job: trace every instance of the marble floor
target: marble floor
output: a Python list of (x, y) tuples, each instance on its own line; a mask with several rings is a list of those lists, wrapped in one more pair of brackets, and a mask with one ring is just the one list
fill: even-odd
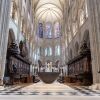
[(0, 100), (15, 100), (13, 99), (20, 100), (52, 100), (50, 99), (55, 100), (55, 99), (60, 100), (64, 100), (68, 98), (71, 100), (71, 99), (73, 100), (77, 99), (76, 100), (80, 99), (80, 98), (84, 100), (84, 99), (86, 100), (87, 98), (87, 100), (95, 98), (99, 100), (100, 98), (100, 91), (98, 90), (91, 90), (86, 87), (74, 86), (71, 87), (67, 85), (61, 84), (57, 82), (55, 82), (52, 84), (44, 84), (43, 82), (39, 82), (39, 83), (25, 85), (21, 85), (10, 87), (4, 87), (0, 88)]

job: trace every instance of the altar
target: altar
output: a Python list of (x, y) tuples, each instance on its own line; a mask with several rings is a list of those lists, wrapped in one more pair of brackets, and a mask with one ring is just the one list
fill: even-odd
[(53, 83), (57, 78), (59, 76), (59, 72), (38, 72), (38, 75), (43, 82), (49, 84)]
[(54, 82), (58, 77), (60, 73), (59, 74), (59, 69), (57, 68), (52, 67), (52, 62), (48, 63), (46, 63), (45, 70), (46, 71), (42, 72), (41, 69), (38, 73), (39, 78), (45, 83), (50, 84)]

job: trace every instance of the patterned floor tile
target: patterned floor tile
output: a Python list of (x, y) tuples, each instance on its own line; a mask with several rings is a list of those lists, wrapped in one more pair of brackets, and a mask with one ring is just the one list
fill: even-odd
[[(49, 85), (38, 83), (40, 84), (34, 84), (28, 87), (19, 86), (15, 87), (4, 88), (4, 90), (0, 90), (0, 95), (42, 95), (47, 96), (45, 95), (49, 96), (50, 94), (50, 96), (54, 95), (59, 96), (100, 96), (100, 91), (94, 91), (90, 89), (89, 89), (86, 87), (79, 87), (75, 86), (73, 87), (69, 87), (69, 86), (58, 83), (57, 85), (57, 83), (53, 85), (54, 84)], [(48, 88), (49, 87), (51, 88)]]

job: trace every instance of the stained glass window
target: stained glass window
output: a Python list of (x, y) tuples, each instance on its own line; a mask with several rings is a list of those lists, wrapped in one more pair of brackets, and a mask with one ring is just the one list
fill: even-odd
[(43, 24), (41, 23), (39, 23), (39, 27), (38, 31), (40, 39), (41, 38), (43, 38)]
[(58, 56), (60, 55), (60, 45), (57, 45), (55, 48), (55, 55)]
[(47, 51), (47, 47), (45, 50), (45, 56), (47, 56), (48, 55)]
[(47, 47), (45, 50), (45, 56), (51, 56), (52, 54), (52, 48), (51, 47)]
[(46, 27), (45, 32), (45, 37), (48, 38), (52, 38), (52, 24), (48, 22), (47, 24), (46, 22), (46, 26), (45, 29)]
[(59, 22), (56, 22), (54, 26), (54, 32), (55, 38), (59, 37), (60, 35), (60, 26)]
[(39, 58), (40, 60), (40, 49), (38, 47), (33, 53), (33, 57), (36, 62)]
[(52, 48), (49, 47), (49, 54), (51, 57), (52, 53)]

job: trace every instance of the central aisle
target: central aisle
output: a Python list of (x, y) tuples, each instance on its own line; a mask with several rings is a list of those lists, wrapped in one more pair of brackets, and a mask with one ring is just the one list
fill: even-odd
[(0, 94), (0, 100), (81, 100), (79, 99), (84, 100), (94, 100), (95, 97), (97, 99), (95, 100), (99, 99), (98, 100), (100, 99), (100, 91), (95, 91), (89, 90), (85, 88), (79, 87), (70, 87), (66, 85), (58, 83), (59, 82), (55, 82), (52, 84), (46, 84), (42, 82), (37, 83), (28, 85), (27, 85), (24, 87), (20, 86), (16, 87), (15, 88), (14, 90), (12, 86), (11, 88), (4, 90), (6, 89), (1, 89)]
[(42, 82), (38, 82), (40, 83), (33, 84), (24, 88), (21, 89), (22, 93), (23, 91), (26, 92), (31, 92), (38, 93), (40, 95), (46, 95), (44, 94), (51, 95), (58, 95), (56, 94), (61, 95), (71, 95), (67, 92), (75, 92), (75, 90), (68, 86), (63, 84), (61, 84), (57, 82), (55, 82), (51, 84), (46, 84)]

